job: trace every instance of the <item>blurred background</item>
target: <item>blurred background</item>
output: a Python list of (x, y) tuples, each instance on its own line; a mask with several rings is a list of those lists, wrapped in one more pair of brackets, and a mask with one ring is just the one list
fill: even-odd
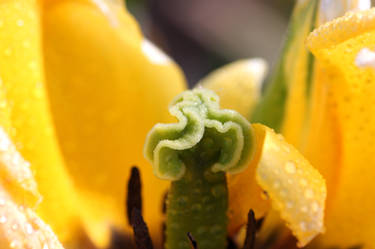
[[(191, 87), (209, 72), (229, 62), (239, 59), (257, 57), (262, 57), (272, 66), (277, 57), (282, 44), (283, 38), (295, 0), (126, 0), (128, 9), (137, 18), (146, 37), (152, 41), (169, 54), (183, 69)], [(371, 0), (374, 7), (375, 0)]]
[(145, 36), (156, 44), (169, 54), (183, 69), (191, 86), (208, 73), (218, 67), (234, 60), (253, 57), (263, 57), (272, 65), (277, 57), (287, 25), (288, 18), (293, 6), (294, 0), (127, 0), (127, 7), (140, 23)]

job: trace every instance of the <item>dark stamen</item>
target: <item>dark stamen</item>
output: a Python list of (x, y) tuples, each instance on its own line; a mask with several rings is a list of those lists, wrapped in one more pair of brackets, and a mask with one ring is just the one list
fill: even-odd
[(148, 230), (147, 224), (145, 223), (140, 210), (136, 208), (132, 208), (131, 219), (131, 224), (133, 228), (134, 236), (136, 245), (138, 249), (153, 249), (152, 241)]
[(257, 220), (256, 221), (256, 230), (259, 231), (260, 231), (260, 230), (262, 226), (264, 221), (264, 217), (261, 218)]
[(359, 249), (363, 248), (363, 245), (356, 245), (354, 246), (348, 248), (350, 249)]
[(227, 239), (227, 249), (238, 249), (238, 248), (233, 240), (229, 237)]
[(139, 210), (142, 214), (142, 205), (141, 188), (142, 188), (141, 184), (140, 173), (137, 167), (133, 166), (131, 170), (131, 174), (130, 178), (128, 182), (127, 201), (127, 216), (129, 224), (131, 224), (131, 222), (132, 210), (135, 208)]
[(198, 245), (196, 241), (193, 237), (191, 233), (189, 232), (188, 231), (187, 236), (188, 238), (192, 249), (198, 249)]
[(113, 229), (111, 235), (111, 243), (108, 249), (134, 249), (135, 247), (133, 240), (129, 235), (125, 233), (115, 229)]
[(255, 239), (256, 235), (257, 227), (255, 216), (255, 215), (252, 209), (251, 209), (248, 214), (248, 221), (247, 226), (246, 237), (243, 249), (254, 249), (255, 247)]

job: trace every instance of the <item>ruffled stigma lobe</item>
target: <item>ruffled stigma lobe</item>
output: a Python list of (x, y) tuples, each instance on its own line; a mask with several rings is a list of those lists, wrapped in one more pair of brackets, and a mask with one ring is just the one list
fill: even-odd
[(237, 112), (231, 110), (219, 109), (219, 98), (214, 92), (201, 88), (183, 92), (175, 98), (170, 107), (169, 112), (178, 119), (178, 123), (168, 124), (159, 124), (155, 125), (148, 135), (146, 140), (144, 152), (145, 156), (153, 165), (155, 175), (162, 179), (177, 180), (181, 178), (184, 174), (186, 169), (184, 164), (180, 157), (182, 151), (193, 149), (200, 143), (199, 152), (203, 160), (211, 155), (213, 151), (219, 151), (219, 153), (213, 162), (211, 168), (213, 172), (225, 171), (231, 173), (236, 173), (245, 169), (252, 157), (253, 153), (254, 136), (252, 128), (249, 122)]

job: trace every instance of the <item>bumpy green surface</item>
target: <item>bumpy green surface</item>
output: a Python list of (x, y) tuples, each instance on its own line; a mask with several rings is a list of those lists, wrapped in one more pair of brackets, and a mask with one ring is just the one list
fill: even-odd
[(228, 110), (220, 110), (218, 96), (211, 91), (203, 89), (195, 89), (183, 93), (176, 97), (170, 108), (170, 113), (178, 119), (178, 123), (170, 124), (157, 124), (150, 132), (147, 138), (144, 152), (146, 157), (153, 165), (155, 173), (159, 178), (173, 180), (168, 198), (167, 214), (166, 247), (170, 249), (190, 249), (187, 237), (189, 231), (197, 241), (200, 249), (224, 249), (226, 245), (226, 234), (228, 197), (225, 172), (235, 173), (245, 169), (252, 157), (254, 138), (251, 126), (241, 115), (234, 111)]

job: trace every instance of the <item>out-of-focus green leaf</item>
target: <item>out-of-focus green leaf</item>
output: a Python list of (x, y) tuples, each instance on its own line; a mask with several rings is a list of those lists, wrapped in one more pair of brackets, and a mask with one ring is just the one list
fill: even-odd
[[(294, 9), (288, 29), (285, 42), (279, 59), (274, 69), (273, 73), (267, 82), (265, 91), (262, 99), (257, 106), (251, 118), (252, 121), (262, 123), (279, 131), (281, 130), (286, 112), (287, 106), (287, 101), (291, 91), (291, 87), (295, 87), (298, 84), (303, 84), (305, 87), (296, 87), (299, 89), (304, 88), (304, 93), (309, 93), (311, 83), (313, 68), (313, 57), (307, 50), (304, 45), (304, 41), (307, 36), (315, 26), (317, 13), (318, 0), (312, 0), (310, 1), (299, 1)], [(306, 95), (302, 96), (307, 100)]]

